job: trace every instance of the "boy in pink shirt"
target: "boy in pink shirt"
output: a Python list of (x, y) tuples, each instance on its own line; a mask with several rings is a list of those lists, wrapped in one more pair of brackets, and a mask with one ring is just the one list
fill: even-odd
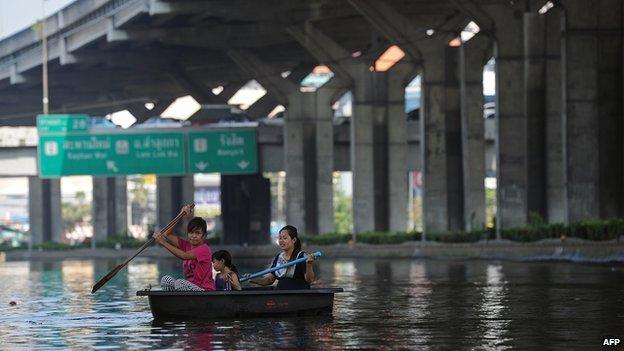
[[(210, 247), (204, 242), (207, 232), (206, 223), (201, 217), (194, 217), (189, 222), (187, 226), (188, 241), (173, 235), (173, 228), (165, 233), (157, 232), (154, 235), (155, 240), (175, 256), (183, 260), (183, 269), (185, 279), (175, 279), (168, 275), (163, 276), (161, 283), (161, 287), (166, 291), (194, 291), (215, 290), (215, 284), (212, 275), (212, 253)], [(193, 209), (189, 206), (185, 206), (181, 211), (191, 215)]]

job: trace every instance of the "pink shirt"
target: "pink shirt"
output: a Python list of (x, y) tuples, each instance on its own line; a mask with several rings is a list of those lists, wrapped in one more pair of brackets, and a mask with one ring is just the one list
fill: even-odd
[(179, 247), (182, 251), (187, 252), (191, 251), (195, 254), (196, 258), (191, 260), (184, 260), (183, 264), (183, 268), (185, 279), (194, 284), (206, 290), (215, 290), (215, 283), (212, 276), (212, 252), (208, 245), (204, 243), (194, 248), (188, 241), (178, 238)]

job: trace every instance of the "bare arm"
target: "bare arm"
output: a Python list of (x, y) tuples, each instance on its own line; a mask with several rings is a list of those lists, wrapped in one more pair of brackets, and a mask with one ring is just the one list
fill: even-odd
[(155, 236), (155, 240), (157, 241), (170, 252), (175, 256), (181, 259), (186, 260), (195, 259), (197, 255), (191, 251), (186, 252), (177, 247), (173, 245), (166, 239), (162, 233), (156, 233)]
[(164, 232), (163, 233), (165, 239), (168, 242), (173, 246), (177, 248), (179, 248), (179, 241), (177, 236), (173, 234), (173, 228), (170, 228), (170, 229)]
[(229, 279), (232, 289), (237, 290), (242, 290), (242, 286), (239, 280), (238, 274), (237, 274), (233, 272), (229, 275)]
[(313, 263), (315, 259), (316, 258), (312, 255), (308, 255), (308, 259), (306, 261), (306, 268), (305, 272), (304, 277), (307, 283), (312, 283), (315, 279), (315, 274), (313, 268)]
[(276, 278), (273, 274), (270, 273), (263, 276), (264, 277), (257, 278), (250, 280), (250, 282), (259, 285), (265, 286), (273, 284), (275, 282)]
[[(179, 248), (179, 241), (177, 236), (173, 234), (173, 227), (168, 230), (164, 232), (163, 233), (167, 241), (171, 243), (174, 247)], [(185, 213), (187, 217), (192, 215), (193, 213), (193, 209), (190, 205), (186, 205), (181, 209), (180, 213)]]

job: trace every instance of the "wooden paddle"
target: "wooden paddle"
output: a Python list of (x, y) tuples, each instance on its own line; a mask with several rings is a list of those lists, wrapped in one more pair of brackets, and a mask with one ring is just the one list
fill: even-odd
[[(129, 258), (123, 263), (117, 266), (111, 271), (102, 278), (93, 286), (92, 290), (92, 294), (98, 290), (110, 280), (122, 269), (134, 258), (155, 241), (154, 236), (153, 236), (144, 244)], [(187, 213), (181, 212), (171, 221), (167, 225), (161, 232), (166, 232), (178, 223)], [(195, 205), (191, 203), (191, 211)]]

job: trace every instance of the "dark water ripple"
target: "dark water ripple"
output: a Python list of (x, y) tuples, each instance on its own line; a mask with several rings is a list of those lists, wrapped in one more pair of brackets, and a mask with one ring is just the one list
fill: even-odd
[[(103, 260), (73, 260), (0, 263), (0, 270), (0, 350), (72, 350), (237, 349), (413, 349), (494, 350), (517, 349), (538, 350), (601, 349), (603, 337), (624, 337), (624, 267), (559, 263), (525, 263), (482, 261), (392, 260), (331, 260), (324, 258), (316, 266), (320, 286), (344, 287), (345, 293), (336, 295), (333, 318), (286, 318), (163, 323), (154, 322), (145, 299), (135, 296), (135, 291), (156, 283), (162, 274), (177, 274), (181, 269), (180, 263), (172, 260), (153, 261), (142, 259), (132, 264), (94, 295), (89, 293), (93, 283), (119, 262)], [(262, 268), (264, 261), (237, 262), (244, 272)]]

